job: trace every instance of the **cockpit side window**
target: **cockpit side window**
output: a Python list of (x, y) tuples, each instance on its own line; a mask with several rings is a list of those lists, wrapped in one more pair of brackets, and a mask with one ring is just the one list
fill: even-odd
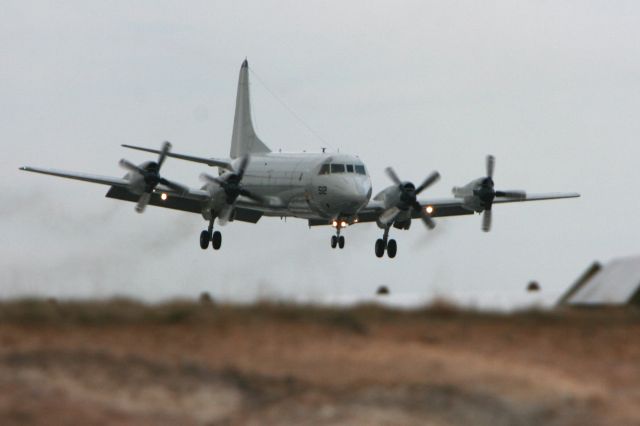
[(321, 169), (320, 167), (319, 175), (325, 175), (330, 173), (330, 164), (326, 163), (327, 164), (322, 164)]
[(366, 175), (366, 173), (364, 165), (355, 165), (355, 171), (357, 174)]
[(349, 173), (353, 173), (354, 171), (354, 166), (351, 164), (347, 164), (346, 167), (347, 172)]
[(331, 164), (331, 173), (344, 173), (345, 171), (345, 165), (343, 164)]

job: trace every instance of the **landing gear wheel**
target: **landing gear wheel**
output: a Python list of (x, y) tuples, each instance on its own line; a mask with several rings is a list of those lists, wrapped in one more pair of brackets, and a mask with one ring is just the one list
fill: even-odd
[(222, 238), (221, 234), (219, 231), (215, 231), (212, 236), (212, 248), (215, 250), (219, 250), (221, 246)]
[(338, 237), (334, 235), (334, 236), (331, 237), (331, 246), (334, 250), (335, 249), (338, 243)]
[(389, 258), (393, 258), (396, 256), (397, 250), (397, 245), (396, 240), (392, 239), (388, 241), (387, 246), (387, 254)]
[(378, 258), (384, 257), (383, 256), (385, 251), (386, 245), (383, 239), (378, 239), (375, 244), (375, 253)]
[(344, 236), (340, 236), (339, 238), (338, 236), (338, 245), (340, 249), (343, 249), (345, 244), (345, 240)]
[(207, 230), (203, 230), (200, 235), (200, 247), (204, 250), (208, 248), (209, 243), (210, 239), (210, 235), (208, 231)]

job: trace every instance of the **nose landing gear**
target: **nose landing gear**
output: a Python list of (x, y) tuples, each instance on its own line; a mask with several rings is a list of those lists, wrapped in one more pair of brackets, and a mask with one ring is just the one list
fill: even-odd
[(337, 245), (340, 249), (343, 249), (345, 244), (345, 240), (344, 236), (341, 236), (340, 233), (342, 227), (340, 223), (339, 222), (336, 226), (336, 235), (332, 236), (331, 239), (331, 247), (335, 249)]
[(388, 239), (390, 226), (386, 226), (384, 232), (383, 237), (377, 240), (375, 244), (375, 253), (378, 258), (384, 257), (384, 252), (386, 251), (389, 258), (394, 258), (397, 253), (397, 245), (396, 240), (392, 239)]
[(208, 229), (201, 232), (200, 237), (200, 246), (203, 250), (207, 249), (210, 241), (213, 249), (215, 250), (219, 250), (221, 246), (222, 241), (222, 237), (220, 231), (213, 231), (215, 216), (212, 210), (211, 217), (209, 224)]

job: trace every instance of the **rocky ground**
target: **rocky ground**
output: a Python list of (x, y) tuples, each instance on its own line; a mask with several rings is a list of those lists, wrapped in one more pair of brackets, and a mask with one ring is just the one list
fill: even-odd
[(121, 425), (275, 424), (280, 425), (567, 425), (640, 424), (640, 311), (525, 312), (510, 314), (467, 312), (443, 304), (413, 311), (396, 311), (374, 306), (340, 309), (271, 304), (240, 306), (177, 302), (152, 307), (125, 300), (99, 302), (64, 302), (30, 300), (0, 303), (0, 425), (116, 424)]

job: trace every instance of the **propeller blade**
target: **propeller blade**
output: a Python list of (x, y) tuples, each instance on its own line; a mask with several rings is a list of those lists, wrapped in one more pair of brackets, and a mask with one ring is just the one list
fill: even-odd
[(241, 180), (246, 170), (246, 168), (249, 162), (249, 155), (244, 155), (241, 159), (238, 169), (236, 173), (238, 177), (238, 180)]
[(432, 218), (425, 212), (423, 212), (421, 218), (424, 224), (430, 229), (434, 229), (436, 225)]
[(397, 207), (394, 206), (386, 210), (380, 215), (378, 219), (381, 223), (386, 224), (387, 224), (393, 221), (398, 214), (399, 214), (401, 210)]
[(226, 205), (219, 214), (218, 219), (220, 225), (223, 226), (227, 224), (232, 214), (233, 210), (233, 205)]
[(140, 197), (135, 208), (136, 212), (141, 213), (143, 213), (150, 200), (151, 196), (152, 195), (148, 192), (144, 192)]
[(223, 179), (209, 175), (205, 173), (203, 173), (199, 176), (202, 181), (204, 181), (208, 183), (214, 183), (220, 186), (222, 186), (226, 183)]
[(140, 168), (136, 165), (123, 158), (119, 161), (119, 165), (123, 168), (128, 170), (132, 172), (136, 172), (144, 176), (145, 172), (145, 171)]
[(486, 158), (486, 169), (487, 177), (492, 178), (494, 173), (495, 165), (495, 157), (489, 154)]
[(427, 188), (439, 180), (440, 176), (440, 174), (436, 171), (434, 171), (431, 175), (427, 177), (423, 183), (415, 190), (416, 195), (420, 194), (423, 190)]
[(421, 219), (426, 226), (430, 229), (434, 229), (436, 225), (432, 218), (430, 216), (423, 208), (420, 204), (420, 203), (416, 201), (412, 206), (412, 207), (414, 211), (419, 213)]
[(188, 192), (189, 188), (180, 184), (170, 181), (164, 178), (161, 178), (158, 182), (174, 190), (184, 194)]
[(397, 185), (401, 185), (402, 182), (401, 181), (393, 169), (394, 168), (388, 167), (385, 170), (386, 173), (391, 180)]
[(491, 227), (492, 217), (492, 210), (490, 209), (485, 209), (483, 213), (482, 224), (482, 230), (485, 232), (489, 232)]
[(158, 170), (162, 165), (163, 163), (166, 158), (167, 154), (170, 150), (171, 146), (170, 142), (166, 141), (165, 141), (160, 152), (158, 160)]
[(519, 199), (526, 199), (526, 193), (525, 191), (515, 190), (511, 190), (507, 191), (496, 191), (495, 193), (496, 197), (501, 197)]

